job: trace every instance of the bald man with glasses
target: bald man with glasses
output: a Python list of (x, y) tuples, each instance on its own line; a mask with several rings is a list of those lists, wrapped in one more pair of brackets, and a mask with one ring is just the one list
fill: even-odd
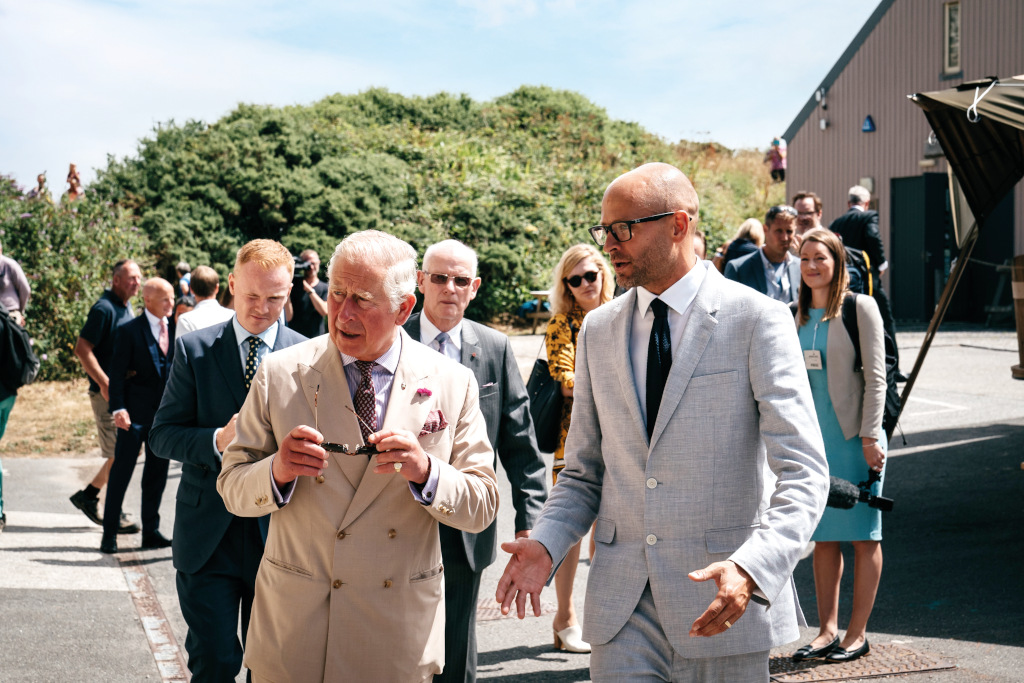
[[(472, 370), (480, 388), (480, 408), (486, 421), (488, 437), (495, 451), (494, 469), (499, 458), (512, 485), (516, 538), (527, 538), (546, 498), (545, 466), (536, 443), (527, 394), (507, 335), (465, 318), (465, 310), (478, 292), (482, 280), (477, 275), (477, 256), (471, 248), (455, 240), (447, 240), (428, 247), (417, 275), (418, 288), (423, 295), (423, 311), (411, 316), (404, 326), (410, 336)], [(475, 534), (442, 525), (440, 529), (441, 547), (445, 570), (446, 622), (444, 671), (433, 678), (435, 682), (476, 681), (477, 648), (476, 641), (476, 610), (482, 571), (496, 560), (497, 526), (495, 521), (481, 533)]]

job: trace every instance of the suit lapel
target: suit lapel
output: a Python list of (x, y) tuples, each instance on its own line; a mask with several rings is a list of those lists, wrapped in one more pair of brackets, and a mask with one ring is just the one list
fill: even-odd
[(247, 395), (238, 348), (233, 327), (233, 323), (229, 320), (223, 327), (213, 346), (217, 366), (224, 378), (224, 382), (235, 401), (235, 412), (239, 409), (245, 401)]
[(766, 293), (768, 290), (764, 264), (762, 258), (760, 248), (750, 259), (751, 263), (750, 265), (753, 271), (753, 276), (756, 282), (758, 291)]
[(621, 393), (631, 418), (631, 422), (646, 443), (647, 437), (636, 388), (634, 372), (631, 363), (631, 332), (633, 313), (637, 304), (636, 289), (634, 288), (608, 304), (620, 307), (612, 319), (613, 363), (620, 383)]
[[(436, 377), (431, 377), (417, 366), (417, 353), (422, 345), (410, 338), (403, 328), (399, 333), (402, 337), (402, 348), (382, 426), (384, 430), (405, 429), (416, 435), (425, 423), (428, 412), (435, 402), (417, 393), (418, 389), (423, 388), (433, 392), (440, 391)], [(347, 526), (362, 513), (394, 478), (397, 474), (377, 474), (371, 471), (378, 464), (376, 454), (364, 467), (365, 473), (345, 514), (341, 527)], [(454, 419), (458, 416), (447, 416), (447, 419)]]
[(479, 339), (475, 331), (469, 321), (464, 319), (462, 329), (461, 363), (472, 371), (479, 384), (482, 379), (480, 375), (482, 371), (482, 350), (479, 344)]
[[(318, 426), (326, 441), (338, 443), (347, 443), (353, 451), (361, 442), (358, 420), (352, 410), (353, 406), (341, 357), (333, 343), (325, 337), (325, 343), (318, 350), (310, 365), (300, 367), (304, 392), (311, 413), (317, 416)], [(365, 472), (367, 464), (363, 456), (353, 456), (331, 452), (329, 458), (342, 472), (354, 489), (358, 488)]]
[(717, 323), (716, 315), (720, 305), (720, 274), (709, 269), (704, 281), (698, 291), (681, 339), (680, 348), (673, 349), (673, 359), (671, 369), (665, 387), (650, 445), (653, 449), (676, 409), (699, 361), (707, 346)]
[(140, 323), (142, 340), (149, 352), (149, 356), (153, 364), (154, 370), (158, 377), (165, 378), (165, 372), (161, 372), (161, 368), (166, 368), (167, 364), (161, 362), (158, 340), (154, 338), (148, 319), (144, 313), (137, 318)]

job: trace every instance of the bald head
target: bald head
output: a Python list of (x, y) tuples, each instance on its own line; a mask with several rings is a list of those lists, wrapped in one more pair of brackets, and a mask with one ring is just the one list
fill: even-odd
[(146, 281), (142, 288), (143, 298), (146, 310), (155, 317), (162, 318), (169, 316), (174, 307), (174, 290), (170, 283), (163, 278), (155, 277)]
[(677, 168), (667, 163), (655, 162), (643, 165), (616, 178), (607, 188), (605, 194), (606, 199), (611, 193), (616, 193), (625, 198), (633, 205), (646, 211), (650, 215), (669, 211), (684, 210), (693, 222), (697, 219), (699, 212), (699, 202), (697, 194), (690, 180)]
[(649, 163), (620, 176), (608, 186), (603, 198), (601, 223), (607, 227), (615, 223), (647, 219), (642, 222), (629, 224), (629, 233), (620, 241), (611, 230), (604, 246), (615, 271), (617, 284), (627, 288), (641, 286), (658, 295), (685, 275), (697, 261), (694, 250), (695, 223), (699, 212), (699, 201), (693, 185), (681, 171), (666, 163)]

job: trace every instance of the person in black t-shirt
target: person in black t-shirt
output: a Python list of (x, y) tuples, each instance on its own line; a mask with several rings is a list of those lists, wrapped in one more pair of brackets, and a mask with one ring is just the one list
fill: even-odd
[(296, 264), (296, 281), (301, 277), (301, 288), (293, 285), (289, 301), (286, 303), (284, 311), (288, 327), (309, 338), (315, 337), (324, 333), (324, 317), (327, 313), (326, 299), (328, 290), (328, 284), (319, 280), (320, 258), (314, 250), (306, 249), (300, 255), (300, 259), (308, 265), (303, 272), (301, 264)]

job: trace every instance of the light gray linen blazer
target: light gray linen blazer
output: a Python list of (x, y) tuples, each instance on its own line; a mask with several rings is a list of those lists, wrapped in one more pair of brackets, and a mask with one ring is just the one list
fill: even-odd
[[(593, 644), (607, 643), (625, 624), (649, 581), (663, 629), (675, 649), (684, 657), (716, 657), (766, 650), (798, 638), (803, 620), (791, 574), (821, 515), (828, 492), (828, 469), (799, 344), (788, 307), (710, 269), (697, 295), (679, 348), (673, 348), (673, 363), (650, 444), (646, 435), (630, 361), (631, 318), (636, 302), (635, 289), (588, 314), (578, 338), (573, 414), (566, 445), (566, 464), (530, 537), (542, 542), (557, 564), (596, 519), (597, 552), (590, 571), (585, 608), (584, 639)], [(750, 602), (744, 616), (725, 633), (708, 638), (689, 638), (690, 625), (713, 601), (717, 589), (713, 581), (698, 583), (687, 578), (688, 572), (730, 558), (750, 574), (769, 604)], [(765, 495), (765, 464), (778, 480), (770, 496)]]

